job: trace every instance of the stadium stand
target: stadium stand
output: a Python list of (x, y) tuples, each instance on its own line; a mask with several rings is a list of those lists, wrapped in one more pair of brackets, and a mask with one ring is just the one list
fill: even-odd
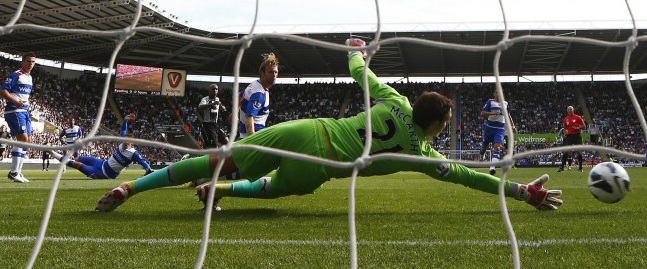
[[(566, 83), (503, 83), (504, 92), (519, 134), (557, 134), (567, 105), (585, 106), (587, 124), (598, 124), (604, 145), (632, 152), (643, 152), (647, 149), (641, 130), (630, 123), (638, 121), (634, 112), (626, 109), (623, 101), (629, 99), (623, 82), (570, 82)], [(346, 83), (306, 83), (302, 84), (277, 84), (272, 89), (272, 112), (268, 121), (269, 125), (300, 118), (325, 117), (335, 118), (354, 115), (363, 111), (363, 91), (358, 85)], [(99, 102), (103, 77), (86, 75), (73, 79), (60, 79), (55, 75), (36, 68), (34, 72), (36, 91), (34, 95), (34, 118), (51, 126), (60, 127), (70, 115), (81, 119), (79, 125), (87, 131), (91, 128)], [(201, 87), (188, 86), (186, 97), (172, 97), (144, 95), (112, 94), (111, 98), (120, 111), (115, 111), (112, 106), (107, 106), (101, 123), (102, 129), (110, 130), (118, 124), (118, 120), (125, 112), (133, 112), (139, 115), (139, 129), (134, 131), (144, 140), (164, 141), (157, 127), (163, 125), (181, 125), (200, 142), (200, 126), (197, 121), (195, 103), (201, 95)], [(483, 102), (492, 96), (494, 84), (468, 83), (457, 84), (434, 83), (398, 83), (390, 84), (413, 102), (420, 92), (432, 90), (450, 96), (455, 96), (460, 114), (460, 127), (457, 132), (448, 131), (433, 143), (438, 150), (457, 149), (459, 142), (461, 150), (476, 150), (480, 148), (482, 119), (478, 116)], [(163, 149), (144, 147), (140, 151), (153, 163), (159, 165), (179, 159), (182, 154)], [(113, 143), (95, 143), (80, 153), (108, 157)], [(559, 156), (552, 155), (538, 155), (520, 162), (530, 165), (535, 165), (559, 162)], [(58, 144), (57, 135), (49, 131), (34, 135), (34, 144)], [(19, 67), (19, 62), (0, 57), (2, 76)], [(519, 152), (561, 145), (557, 143), (552, 145), (530, 144), (517, 145), (515, 150)], [(647, 102), (646, 84), (636, 84), (635, 89), (640, 102)], [(223, 87), (219, 96), (225, 105), (231, 106), (231, 89)], [(594, 152), (585, 152), (585, 164), (598, 163), (602, 158)], [(222, 113), (220, 121), (226, 131), (230, 130), (229, 113)], [(38, 158), (40, 152), (32, 151), (29, 158)], [(615, 159), (622, 162), (636, 162), (635, 160)], [(56, 105), (67, 103), (65, 108)]]

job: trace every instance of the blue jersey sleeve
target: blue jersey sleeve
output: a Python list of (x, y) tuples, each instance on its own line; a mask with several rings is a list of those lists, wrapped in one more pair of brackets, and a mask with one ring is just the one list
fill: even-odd
[(17, 82), (19, 77), (17, 73), (15, 72), (13, 73), (12, 73), (5, 79), (0, 87), (0, 89), (10, 91), (14, 86)]
[(491, 112), (491, 102), (489, 99), (484, 106), (481, 111), (487, 112)]
[(146, 171), (150, 171), (151, 169), (150, 165), (145, 158), (144, 159), (138, 151), (137, 151), (133, 154), (132, 161), (137, 163), (141, 165)]
[(122, 136), (122, 137), (127, 135), (130, 128), (130, 122), (128, 120), (124, 120), (122, 123), (120, 131), (120, 136)]
[(255, 93), (254, 93), (250, 96), (249, 101), (244, 109), (245, 114), (248, 116), (257, 116), (259, 112), (263, 107), (263, 104), (265, 104), (265, 97), (266, 97), (263, 93), (259, 92)]

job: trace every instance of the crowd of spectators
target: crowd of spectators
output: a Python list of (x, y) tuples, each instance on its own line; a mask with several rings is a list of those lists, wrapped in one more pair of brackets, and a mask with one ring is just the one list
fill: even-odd
[[(604, 138), (603, 145), (615, 148), (621, 150), (634, 153), (645, 153), (647, 149), (645, 142), (645, 137), (642, 131), (635, 108), (631, 104), (629, 95), (624, 82), (591, 83), (586, 89), (583, 89), (587, 105), (594, 122), (599, 128)], [(643, 111), (643, 116), (645, 112), (647, 101), (647, 84), (632, 86), (634, 92)], [(635, 160), (627, 160), (623, 158), (614, 158), (622, 162), (632, 162)]]
[[(509, 110), (516, 124), (518, 134), (556, 134), (561, 127), (561, 122), (569, 105), (579, 106), (576, 92), (581, 91), (593, 122), (586, 122), (599, 127), (606, 146), (634, 153), (641, 153), (647, 150), (643, 133), (633, 107), (625, 105), (629, 98), (623, 82), (575, 83), (504, 83), (503, 87), (506, 100), (509, 104)], [(109, 94), (112, 103), (106, 103), (101, 123), (102, 127), (115, 133), (119, 126), (118, 115), (133, 113), (138, 114), (138, 123), (134, 129), (136, 137), (153, 141), (165, 141), (155, 127), (162, 125), (181, 125), (199, 141), (200, 127), (196, 111), (200, 98), (206, 94), (205, 89), (194, 87), (189, 84), (184, 97), (172, 97), (149, 95)], [(103, 92), (103, 76), (87, 74), (75, 79), (61, 79), (37, 68), (32, 73), (36, 90), (32, 95), (33, 114), (36, 119), (61, 128), (69, 117), (75, 117), (86, 133), (91, 129), (97, 114)], [(285, 121), (303, 118), (324, 117), (334, 118), (352, 116), (365, 110), (363, 91), (356, 83), (306, 83), (302, 84), (277, 84), (271, 88), (271, 112), (267, 122), (269, 126)], [(453, 133), (449, 127), (437, 140), (431, 142), (440, 151), (453, 149), (480, 150), (483, 119), (478, 115), (482, 107), (493, 94), (494, 84), (467, 83), (459, 84), (431, 83), (406, 83), (401, 81), (390, 85), (409, 98), (411, 104), (422, 91), (436, 91), (456, 99), (459, 116), (458, 133)], [(138, 146), (139, 151), (154, 164), (177, 160), (182, 155), (177, 152), (159, 148)], [(221, 87), (219, 97), (229, 112), (220, 114), (220, 127), (230, 132), (231, 88)], [(116, 142), (98, 142), (88, 146), (80, 153), (107, 158), (113, 151)], [(58, 134), (51, 132), (42, 132), (34, 135), (34, 144), (59, 144)], [(522, 162), (532, 164), (559, 162), (561, 154), (534, 155)], [(560, 145), (557, 141), (552, 144), (519, 144), (515, 149), (518, 153)], [(19, 68), (19, 62), (0, 58), (0, 74), (7, 74)], [(647, 104), (646, 85), (636, 85), (639, 103)], [(600, 155), (594, 152), (585, 152), (585, 161), (600, 161)], [(39, 151), (30, 151), (30, 158), (39, 158)], [(455, 134), (456, 146), (451, 142)]]
[[(45, 122), (45, 129), (52, 125), (54, 130), (34, 134), (33, 139), (34, 144), (42, 144), (59, 145), (58, 131), (62, 129), (71, 117), (78, 119), (77, 124), (83, 129), (86, 134), (90, 131), (95, 121), (103, 92), (103, 76), (97, 76), (90, 74), (86, 74), (74, 79), (61, 79), (55, 75), (44, 71), (36, 67), (32, 72), (34, 84), (34, 91), (31, 96), (32, 114), (35, 120)], [(149, 96), (121, 95), (115, 94), (108, 97), (114, 99), (117, 106), (121, 111), (115, 114), (110, 103), (106, 103), (101, 120), (101, 124), (108, 132), (100, 135), (117, 135), (120, 124), (116, 115), (124, 115), (131, 112), (138, 114), (139, 119), (134, 131), (135, 136), (142, 139), (157, 141), (162, 141), (161, 136), (154, 128), (154, 124), (160, 120), (169, 121), (163, 116), (169, 113), (169, 110), (158, 104), (165, 104), (162, 96)], [(179, 158), (180, 154), (163, 149), (147, 147), (138, 147), (139, 151), (151, 162), (156, 163), (173, 160)], [(81, 150), (81, 154), (91, 155), (96, 157), (107, 158), (113, 153), (118, 141), (112, 142), (96, 142)], [(20, 68), (19, 62), (0, 58), (3, 75), (11, 72)], [(40, 152), (32, 149), (29, 153), (30, 158), (39, 158)], [(4, 111), (4, 105), (0, 110)]]

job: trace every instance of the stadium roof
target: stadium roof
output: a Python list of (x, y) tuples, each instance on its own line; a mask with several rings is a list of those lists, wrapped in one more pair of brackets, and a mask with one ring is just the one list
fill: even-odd
[[(569, 74), (574, 75), (592, 75), (621, 74), (625, 47), (607, 47), (567, 41), (525, 41), (513, 45), (503, 52), (499, 66), (500, 74), (512, 76)], [(139, 31), (124, 44), (115, 63), (152, 66), (186, 70), (192, 75), (231, 76), (236, 55), (241, 45), (215, 45), (151, 31)], [(381, 46), (370, 65), (379, 76), (406, 77), (453, 76), (492, 76), (495, 51), (475, 52), (425, 46), (408, 42)], [(129, 26), (133, 19), (138, 3), (130, 0), (97, 1), (91, 0), (32, 0), (27, 2), (17, 24), (30, 24), (67, 29), (106, 30), (118, 30)], [(35, 52), (39, 58), (62, 62), (102, 67), (107, 67), (115, 45), (115, 37), (99, 36), (81, 33), (66, 33), (58, 31), (31, 30), (20, 27), (0, 37), (0, 51), (19, 55), (28, 51)], [(281, 59), (281, 77), (348, 77), (348, 70), (344, 52), (324, 48), (279, 38), (267, 38), (255, 40), (244, 54), (240, 72), (241, 76), (256, 77), (262, 53), (273, 52)], [(432, 32), (382, 32), (381, 39), (396, 37), (411, 37), (455, 44), (476, 45), (495, 45), (502, 39), (503, 31), (436, 31)], [(240, 39), (242, 35), (234, 33), (217, 33), (187, 27), (145, 6), (137, 26), (157, 27), (188, 35), (225, 40)], [(561, 30), (516, 30), (510, 32), (510, 38), (528, 35), (583, 37), (597, 40), (618, 42), (629, 39), (632, 29), (602, 29), (580, 30), (565, 29)], [(647, 46), (643, 42), (634, 49), (630, 63), (630, 73), (647, 73)], [(312, 33), (297, 35), (341, 45), (351, 34), (347, 33)], [(0, 8), (0, 23), (5, 26), (12, 18), (19, 3), (2, 1)], [(375, 33), (351, 33), (355, 36), (373, 38)], [(638, 35), (647, 35), (647, 30), (641, 28)]]

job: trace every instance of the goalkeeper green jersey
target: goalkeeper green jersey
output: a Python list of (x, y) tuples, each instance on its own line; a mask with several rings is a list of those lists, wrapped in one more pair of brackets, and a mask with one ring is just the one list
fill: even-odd
[[(387, 153), (397, 153), (441, 159), (447, 159), (428, 143), (423, 129), (412, 122), (412, 107), (407, 97), (399, 94), (395, 89), (381, 82), (371, 70), (365, 67), (365, 63), (361, 55), (355, 54), (349, 60), (349, 66), (352, 77), (363, 87), (363, 73), (365, 69), (367, 73), (370, 97), (374, 99), (376, 104), (367, 112), (362, 112), (355, 116), (339, 120), (329, 119), (319, 119), (324, 125), (330, 139), (330, 143), (336, 153), (337, 160), (352, 162), (361, 156), (363, 151), (366, 131), (366, 113), (371, 113), (372, 139), (370, 154)], [(443, 163), (431, 164), (407, 161), (389, 160), (373, 161), (370, 165), (359, 171), (359, 175), (366, 176), (391, 174), (402, 171), (410, 171), (421, 172), (437, 179), (461, 184), (473, 188), (492, 193), (497, 193), (499, 179), (484, 173), (477, 172), (462, 165)], [(332, 177), (347, 177), (351, 175), (352, 170), (335, 169)]]
[[(343, 119), (305, 119), (277, 124), (235, 143), (239, 145), (259, 145), (338, 161), (353, 162), (362, 156), (366, 134), (366, 113), (363, 112), (355, 116)], [(362, 85), (362, 73), (367, 69), (370, 94), (377, 104), (370, 108), (372, 128), (371, 155), (382, 153), (396, 153), (440, 159), (446, 158), (433, 149), (426, 139), (424, 130), (412, 122), (412, 107), (407, 97), (401, 95), (393, 88), (380, 82), (374, 74), (365, 65), (363, 58), (358, 55), (348, 59), (352, 77)], [(283, 194), (304, 194), (311, 193), (322, 184), (332, 178), (351, 177), (353, 169), (334, 168), (299, 159), (288, 158), (251, 149), (245, 149), (232, 152), (232, 157), (242, 173), (249, 178), (259, 178), (277, 168), (276, 174), (272, 177), (272, 188)], [(359, 171), (360, 176), (382, 175), (405, 171), (421, 172), (439, 180), (457, 183), (473, 188), (496, 194), (500, 179), (484, 173), (480, 173), (461, 165), (445, 163), (436, 163), (432, 164), (408, 161), (389, 160), (374, 161)]]
[[(399, 94), (395, 89), (381, 82), (371, 70), (365, 67), (365, 62), (359, 54), (349, 58), (349, 65), (352, 77), (363, 87), (363, 71), (367, 70), (370, 97), (374, 99), (376, 104), (370, 109), (372, 130), (372, 142), (370, 151), (371, 155), (382, 153), (397, 153), (439, 158), (443, 156), (435, 151), (427, 141), (423, 129), (412, 122), (412, 107), (407, 97)], [(355, 116), (338, 120), (330, 119), (319, 119), (324, 125), (330, 138), (330, 142), (340, 161), (353, 161), (362, 155), (365, 145), (367, 112), (362, 112)], [(365, 176), (390, 174), (402, 171), (417, 171), (432, 175), (437, 174), (430, 165), (412, 162), (389, 160), (377, 161), (361, 170), (360, 174)]]

